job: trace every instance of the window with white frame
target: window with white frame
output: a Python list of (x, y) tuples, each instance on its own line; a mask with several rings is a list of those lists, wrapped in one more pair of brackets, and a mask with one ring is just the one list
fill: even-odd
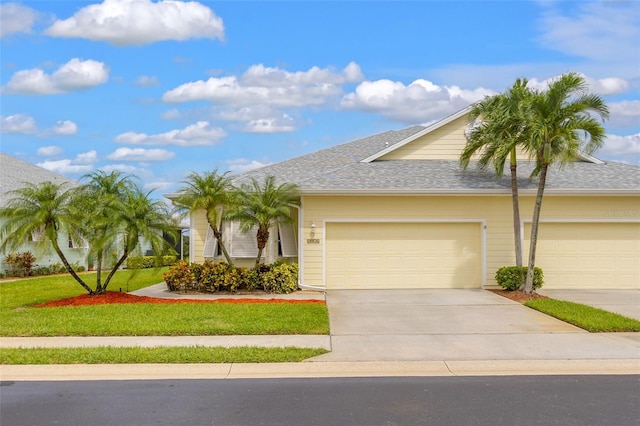
[(86, 239), (82, 238), (78, 239), (79, 240), (74, 240), (70, 234), (68, 237), (68, 248), (88, 248), (88, 243)]

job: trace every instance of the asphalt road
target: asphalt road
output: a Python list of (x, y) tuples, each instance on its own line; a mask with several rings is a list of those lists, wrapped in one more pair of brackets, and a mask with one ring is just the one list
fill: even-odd
[(258, 379), (202, 380), (32, 382), (2, 382), (0, 388), (0, 422), (1, 426), (30, 425), (351, 425), (615, 425), (620, 426), (640, 424), (640, 376), (514, 376), (506, 377), (337, 378), (333, 379)]

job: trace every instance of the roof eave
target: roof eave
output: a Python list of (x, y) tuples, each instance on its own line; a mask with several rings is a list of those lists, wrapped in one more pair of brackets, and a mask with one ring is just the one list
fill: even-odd
[[(466, 195), (475, 196), (498, 195), (511, 195), (511, 189), (428, 189), (420, 190), (398, 189), (304, 189), (299, 193), (303, 196), (308, 195), (360, 195), (383, 196), (422, 196), (426, 195), (455, 196)], [(640, 196), (640, 190), (636, 189), (546, 189), (544, 195), (556, 196)], [(520, 195), (536, 195), (538, 189), (526, 189), (524, 190), (519, 190)]]

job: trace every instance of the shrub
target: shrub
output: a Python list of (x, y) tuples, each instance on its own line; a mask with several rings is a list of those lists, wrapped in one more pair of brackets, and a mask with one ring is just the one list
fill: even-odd
[[(496, 281), (499, 285), (507, 290), (517, 291), (525, 280), (528, 268), (527, 267), (507, 266), (508, 267), (503, 267), (497, 270), (495, 277)], [(534, 270), (533, 285), (533, 291), (543, 286), (543, 273), (541, 268), (535, 266)]]
[(216, 263), (210, 260), (206, 260), (201, 266), (200, 274), (197, 280), (200, 291), (211, 292), (215, 292), (224, 289), (224, 285), (225, 276), (229, 269), (229, 265), (225, 263)]
[(158, 267), (165, 266), (169, 266), (173, 265), (176, 261), (176, 256), (171, 255), (167, 255), (159, 259), (154, 256), (130, 256), (127, 260), (127, 269), (140, 269)]
[(163, 277), (170, 291), (187, 290), (193, 289), (196, 286), (194, 274), (187, 261), (181, 260), (172, 265), (168, 272), (163, 273)]
[(31, 252), (27, 251), (25, 252), (11, 253), (6, 256), (4, 260), (8, 264), (10, 268), (7, 275), (14, 276), (25, 277), (31, 275), (32, 269), (35, 265), (36, 258)]
[(277, 263), (272, 266), (269, 271), (260, 274), (263, 287), (265, 291), (273, 293), (282, 294), (290, 293), (296, 291), (298, 287), (298, 265), (295, 263), (290, 264), (282, 263)]

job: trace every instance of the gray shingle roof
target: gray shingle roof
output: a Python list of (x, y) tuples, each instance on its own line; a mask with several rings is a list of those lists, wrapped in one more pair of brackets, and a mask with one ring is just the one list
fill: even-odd
[[(460, 167), (458, 161), (432, 160), (377, 160), (366, 164), (360, 161), (423, 130), (422, 126), (414, 126), (402, 130), (385, 132), (237, 175), (233, 178), (236, 184), (246, 182), (251, 178), (261, 179), (269, 175), (274, 175), (279, 183), (297, 183), (303, 193), (431, 193), (510, 192), (510, 181), (508, 168), (502, 178), (498, 179), (492, 169), (479, 170), (473, 162), (465, 172)], [(640, 194), (640, 167), (614, 162), (599, 164), (584, 162), (576, 162), (566, 166), (560, 171), (555, 165), (549, 171), (546, 186), (546, 192), (571, 193), (599, 193), (628, 192)], [(538, 182), (528, 178), (535, 165), (530, 162), (520, 162), (518, 168), (520, 191), (534, 192)]]
[(6, 201), (12, 197), (8, 192), (25, 186), (25, 182), (37, 184), (42, 182), (49, 181), (59, 183), (67, 182), (68, 186), (74, 186), (78, 184), (77, 182), (43, 168), (4, 153), (0, 153), (0, 207), (4, 206)]

